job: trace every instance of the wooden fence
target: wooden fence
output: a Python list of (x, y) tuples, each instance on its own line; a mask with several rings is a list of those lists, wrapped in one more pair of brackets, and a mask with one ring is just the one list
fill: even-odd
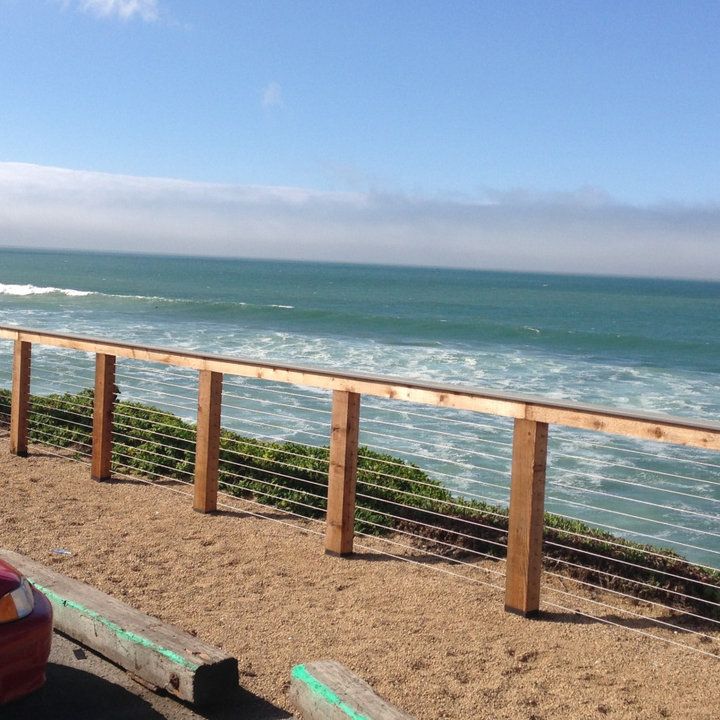
[(365, 395), (514, 418), (505, 596), (505, 610), (528, 617), (539, 612), (546, 468), (549, 427), (554, 425), (720, 451), (720, 424), (658, 415), (634, 413), (592, 406), (550, 401), (536, 397), (492, 392), (471, 388), (348, 373), (146, 346), (70, 335), (0, 326), (0, 338), (14, 341), (10, 434), (10, 453), (27, 455), (32, 345), (51, 346), (96, 354), (91, 466), (92, 478), (99, 481), (110, 479), (116, 357), (123, 357), (195, 369), (199, 372), (194, 490), (194, 509), (206, 514), (217, 510), (219, 446), (223, 375), (235, 375), (333, 391), (325, 546), (327, 553), (345, 555), (353, 553), (356, 488), (361, 399)]

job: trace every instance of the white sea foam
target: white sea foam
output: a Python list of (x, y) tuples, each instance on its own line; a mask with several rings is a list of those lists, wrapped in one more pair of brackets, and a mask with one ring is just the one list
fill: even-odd
[(97, 293), (72, 289), (51, 287), (40, 287), (29, 284), (4, 284), (0, 283), (0, 295), (17, 296), (60, 294), (70, 297), (79, 297), (92, 295)]

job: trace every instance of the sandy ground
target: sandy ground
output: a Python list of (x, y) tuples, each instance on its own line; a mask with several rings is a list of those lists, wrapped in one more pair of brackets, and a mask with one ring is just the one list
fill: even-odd
[[(436, 570), (454, 570), (443, 562), (419, 566), (366, 551), (351, 560), (324, 556), (318, 525), (306, 524), (300, 528), (249, 516), (238, 509), (211, 516), (192, 512), (190, 500), (169, 486), (152, 486), (140, 481), (91, 482), (87, 465), (43, 454), (39, 448), (27, 460), (13, 457), (0, 450), (0, 546), (21, 552), (118, 597), (141, 610), (175, 624), (238, 656), (243, 686), (276, 705), (287, 707), (286, 693), (291, 665), (329, 657), (348, 665), (387, 698), (419, 719), (521, 718), (531, 720), (602, 718), (717, 718), (720, 705), (720, 660), (565, 612), (545, 613), (541, 620), (529, 621), (504, 613), (501, 592)], [(686, 642), (720, 654), (719, 640), (690, 639)], [(269, 518), (288, 519), (276, 511), (267, 510)], [(73, 553), (65, 556), (52, 553), (59, 547)], [(618, 614), (605, 610), (605, 619), (616, 620)], [(648, 623), (636, 619), (635, 628), (643, 629)]]

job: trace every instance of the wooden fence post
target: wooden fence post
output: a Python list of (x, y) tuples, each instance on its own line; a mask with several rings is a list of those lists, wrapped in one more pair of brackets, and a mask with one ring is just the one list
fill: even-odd
[(506, 585), (505, 610), (526, 617), (536, 616), (539, 612), (544, 514), (544, 504), (548, 430), (548, 424), (517, 418), (514, 426), (508, 544), (506, 571)]
[(326, 535), (325, 542), (326, 554), (347, 555), (352, 554), (353, 549), (359, 429), (360, 405), (360, 394), (342, 391), (334, 391), (333, 395), (329, 466)]
[(193, 509), (199, 512), (208, 513), (217, 511), (218, 477), (223, 377), (222, 373), (205, 370), (199, 370), (199, 379), (197, 427), (194, 486), (194, 496)]
[(112, 439), (113, 414), (115, 398), (115, 379), (116, 357), (112, 355), (97, 352), (96, 359), (92, 440), (91, 478), (96, 481), (104, 481), (111, 479)]
[(30, 394), (31, 360), (31, 342), (16, 340), (14, 344), (11, 403), (10, 434), (10, 453), (21, 457), (28, 456), (28, 426)]

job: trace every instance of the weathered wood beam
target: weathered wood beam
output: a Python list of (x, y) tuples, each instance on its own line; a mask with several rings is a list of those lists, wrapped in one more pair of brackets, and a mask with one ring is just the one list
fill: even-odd
[(328, 486), (327, 518), (325, 542), (326, 552), (339, 555), (347, 555), (353, 552), (356, 491), (360, 410), (360, 394), (336, 391), (333, 394)]
[(30, 397), (31, 363), (31, 342), (15, 340), (14, 344), (13, 359), (10, 422), (10, 453), (19, 456), (27, 456), (28, 450), (28, 429)]
[(112, 443), (113, 412), (115, 399), (115, 376), (116, 360), (115, 356), (102, 353), (97, 353), (96, 358), (93, 419), (91, 476), (93, 480), (100, 481), (110, 480), (111, 475)]
[(199, 512), (208, 513), (217, 511), (218, 477), (223, 374), (205, 370), (199, 372), (198, 409), (194, 485), (194, 496), (193, 509)]
[(536, 616), (539, 611), (544, 515), (544, 503), (548, 432), (548, 424), (525, 420), (516, 420), (514, 428), (507, 560), (506, 565), (506, 585), (505, 610), (528, 617)]

